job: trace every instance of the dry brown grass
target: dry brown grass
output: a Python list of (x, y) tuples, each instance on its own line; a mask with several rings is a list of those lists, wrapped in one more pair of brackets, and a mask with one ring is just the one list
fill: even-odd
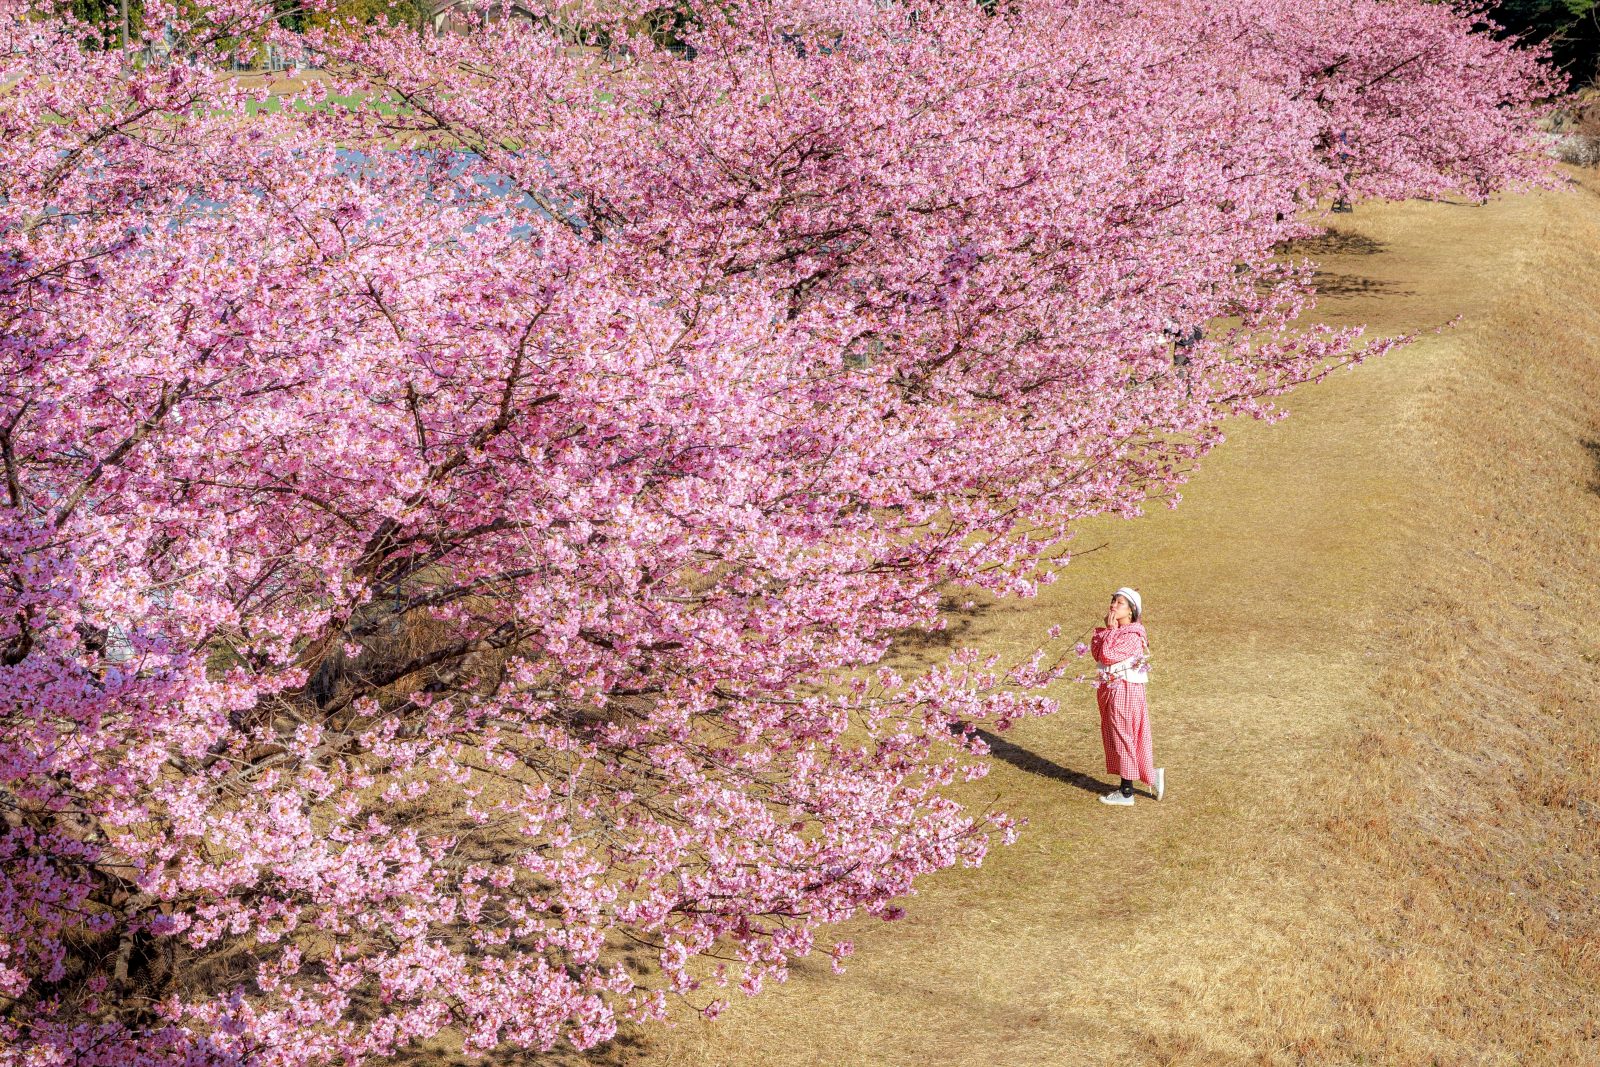
[(1370, 1062), (1595, 1063), (1600, 1061), (1600, 624), (1600, 309), (1600, 184), (1592, 180), (1534, 235), (1538, 254), (1467, 337), (1469, 352), (1428, 392), (1404, 443), (1417, 462), (1420, 507), (1413, 536), (1421, 548), (1411, 580), (1419, 611), (1394, 602), (1383, 623), (1401, 656), (1386, 664), (1373, 693), (1387, 713), (1357, 719), (1352, 747), (1359, 778), (1331, 765), (1318, 776), (1330, 809), (1312, 843), (1344, 857), (1339, 872), (1350, 937), (1331, 960), (1341, 997), (1363, 1003), (1341, 1048)]
[(985, 604), (964, 618), (962, 639), (1002, 653), (1026, 647), (1052, 621), (1074, 632), (1091, 621), (1108, 590), (1131, 579), (1145, 592), (1158, 669), (1152, 687), (1158, 761), (1168, 766), (1170, 798), (1119, 812), (1097, 804), (1087, 776), (1103, 778), (1091, 695), (1068, 691), (1065, 713), (1009, 733), (980, 795), (1030, 820), (1021, 840), (978, 869), (928, 878), (900, 924), (851, 924), (859, 952), (845, 978), (807, 964), (785, 988), (736, 1006), (723, 1020), (643, 1033), (605, 1055), (613, 1064), (686, 1065), (1385, 1064), (1600, 1063), (1600, 722), (1600, 310), (1600, 184), (1591, 175), (1576, 189), (1471, 207), (1449, 204), (1361, 206), (1326, 252), (1327, 321), (1369, 321), (1377, 331), (1426, 330), (1461, 314), (1462, 325), (1292, 398), (1295, 417), (1281, 426), (1241, 425), (1207, 462), (1179, 510), (1084, 530), (1082, 544), (1111, 546), (1075, 561), (1036, 601)]
[(1600, 137), (1600, 82), (1577, 95), (1573, 109), (1575, 132), (1592, 136)]

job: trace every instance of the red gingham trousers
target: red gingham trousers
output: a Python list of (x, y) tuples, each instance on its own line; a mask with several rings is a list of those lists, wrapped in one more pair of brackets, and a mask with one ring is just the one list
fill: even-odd
[(1115, 680), (1101, 683), (1097, 690), (1107, 773), (1123, 778), (1154, 784), (1155, 769), (1145, 684)]

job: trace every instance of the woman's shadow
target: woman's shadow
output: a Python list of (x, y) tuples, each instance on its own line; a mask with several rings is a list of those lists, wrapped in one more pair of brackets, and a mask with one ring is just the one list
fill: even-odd
[(987, 743), (993, 756), (1024, 771), (1067, 784), (1097, 795), (1106, 793), (1108, 785), (1084, 773), (1063, 767), (1031, 751), (986, 730), (979, 729), (974, 732)]

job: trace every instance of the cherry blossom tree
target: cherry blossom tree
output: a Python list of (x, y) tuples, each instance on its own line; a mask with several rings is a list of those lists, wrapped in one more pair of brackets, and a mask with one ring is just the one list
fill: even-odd
[(1142, 5), (1139, 17), (1214, 57), (1227, 54), (1297, 100), (1313, 106), (1317, 150), (1335, 180), (1329, 191), (1338, 195), (1398, 198), (1463, 194), (1480, 201), (1512, 181), (1537, 182), (1544, 168), (1525, 151), (1530, 102), (1560, 94), (1560, 76), (1543, 63), (1544, 51), (1524, 49), (1489, 32), (1498, 29), (1478, 5), (1316, 0), (1298, 4), (1255, 0), (1235, 5)]
[[(331, 28), (302, 43), (253, 3), (144, 10), (183, 41), (184, 62), (139, 67), (80, 47), (84, 28), (5, 0), (0, 108), (0, 465), (0, 1044), (37, 1063), (359, 1063), (447, 1033), (463, 1048), (593, 1046), (682, 1002), (714, 1015), (729, 984), (755, 994), (846, 917), (896, 917), (919, 875), (981, 858), (1011, 820), (961, 802), (986, 766), (979, 732), (1051, 710), (1071, 641), (1043, 633), (1036, 657), (1004, 664), (961, 648), (933, 668), (897, 674), (884, 659), (902, 633), (939, 630), (947, 590), (1026, 596), (1058, 573), (1078, 519), (1169, 501), (1231, 415), (1272, 416), (1271, 397), (1394, 344), (1296, 323), (1313, 299), (1308, 269), (1276, 256), (1315, 198), (1344, 185), (1378, 195), (1487, 190), (1539, 177), (1525, 118), (1545, 82), (1520, 54), (1478, 43), (1467, 17), (1421, 3), (1386, 3), (1497, 80), (1395, 64), (1403, 32), (1335, 68), (1296, 7), (1262, 3), (1245, 45), (1181, 11), (1109, 4), (688, 3), (679, 24), (693, 61), (657, 42), (639, 11), (559, 5), (458, 36)], [(276, 102), (223, 73), (227, 58), (259, 35), (318, 50), (339, 79)], [(1363, 148), (1357, 184), (1327, 151), (1332, 124), (1349, 123)], [(1180, 367), (1160, 338), (1172, 322), (1214, 324)], [(1403, 122), (1389, 111), (1422, 99), (1446, 104)], [(1388, 63), (1383, 102), (1359, 81)], [(573, 46), (604, 31), (607, 55)]]

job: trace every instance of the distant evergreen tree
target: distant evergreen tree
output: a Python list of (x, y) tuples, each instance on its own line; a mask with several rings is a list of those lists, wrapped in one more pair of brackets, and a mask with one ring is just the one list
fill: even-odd
[[(121, 45), (120, 12), (120, 0), (71, 0), (67, 6), (74, 17), (98, 29), (103, 36), (99, 42), (85, 42), (91, 47), (117, 48)], [(128, 0), (129, 7), (130, 33), (137, 34), (142, 26), (143, 0)]]
[(1494, 8), (1493, 15), (1508, 31), (1550, 44), (1557, 64), (1568, 73), (1574, 87), (1585, 86), (1596, 78), (1600, 61), (1600, 0), (1502, 0)]
[(304, 17), (308, 26), (325, 25), (335, 19), (346, 19), (366, 24), (388, 20), (406, 26), (420, 26), (427, 22), (434, 6), (422, 0), (401, 0), (397, 3), (392, 3), (388, 0), (341, 0), (332, 10), (320, 9)]
[(296, 32), (302, 32), (307, 28), (306, 11), (298, 0), (272, 0), (272, 7), (277, 13), (277, 19), (280, 24)]

